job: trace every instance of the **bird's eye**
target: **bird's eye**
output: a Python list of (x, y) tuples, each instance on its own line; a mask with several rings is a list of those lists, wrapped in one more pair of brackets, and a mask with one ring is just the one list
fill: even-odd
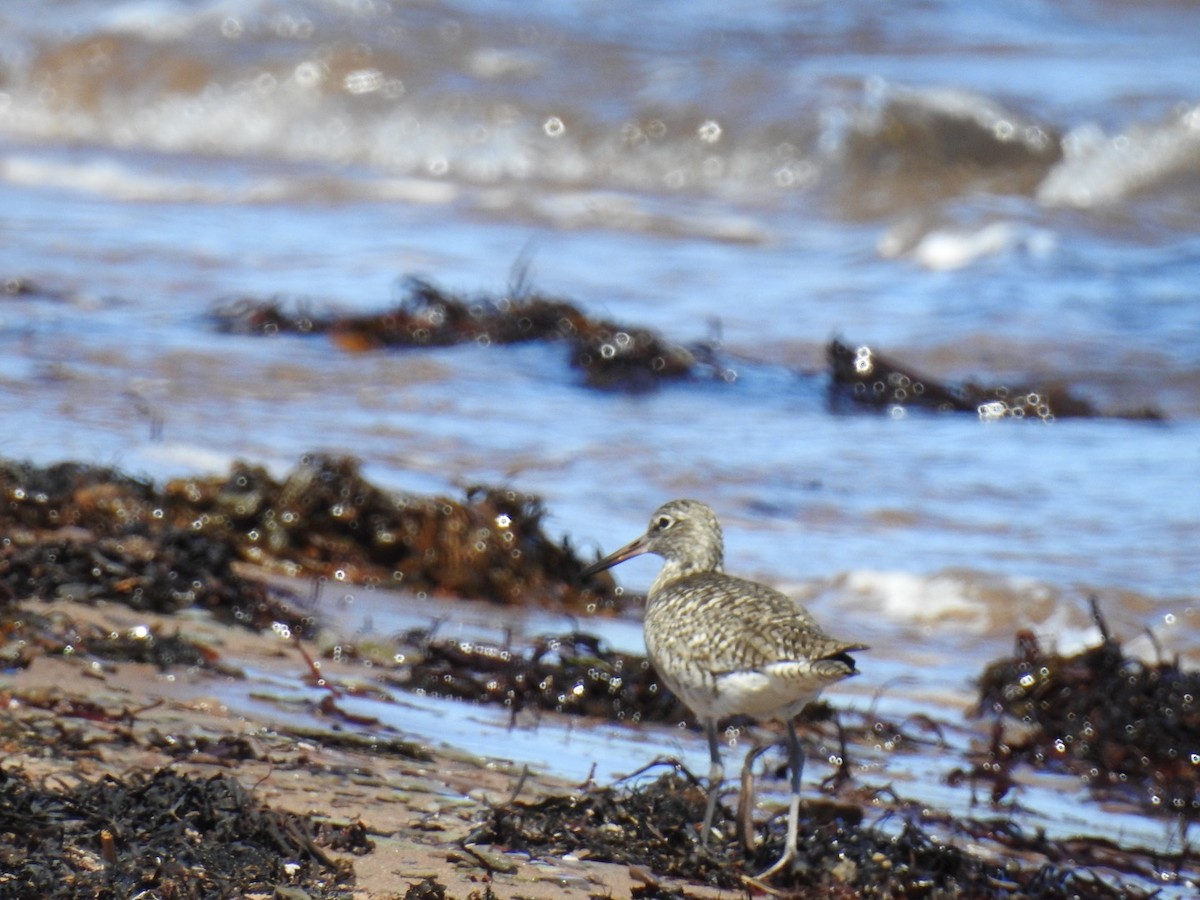
[(663, 515), (658, 517), (654, 524), (654, 529), (658, 531), (665, 530), (673, 525), (675, 521), (669, 516)]

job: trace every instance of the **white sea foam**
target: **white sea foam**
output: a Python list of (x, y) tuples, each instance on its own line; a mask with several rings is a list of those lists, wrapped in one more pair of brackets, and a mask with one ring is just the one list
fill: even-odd
[(181, 472), (211, 475), (228, 473), (237, 456), (194, 444), (174, 442), (151, 442), (136, 448), (127, 458), (122, 460), (122, 467), (136, 471), (149, 470), (169, 472), (176, 476)]
[(93, 158), (83, 161), (41, 158), (23, 154), (14, 154), (0, 159), (0, 180), (13, 184), (31, 187), (44, 187), (80, 192), (122, 201), (143, 202), (188, 202), (203, 203), (262, 202), (289, 198), (294, 192), (284, 180), (272, 178), (263, 178), (234, 185), (221, 185), (201, 180), (159, 175), (149, 172), (143, 167), (135, 168), (114, 160)]
[(1065, 158), (1051, 169), (1037, 190), (1037, 199), (1046, 206), (1090, 208), (1117, 203), (1139, 192), (1164, 186), (1170, 179), (1183, 175), (1200, 176), (1200, 105), (1159, 126), (1135, 126), (1118, 135), (1107, 136), (1094, 125), (1083, 126), (1069, 133), (1063, 142)]
[(885, 258), (910, 258), (924, 268), (935, 271), (950, 271), (965, 268), (988, 258), (1015, 252), (1024, 252), (1033, 256), (1042, 257), (1049, 255), (1057, 244), (1053, 234), (1043, 229), (1032, 229), (1009, 221), (994, 221), (975, 228), (934, 228), (915, 239), (911, 232), (912, 228), (906, 224), (895, 226), (887, 231), (877, 244), (880, 255)]
[(1181, 602), (1178, 609), (1149, 622), (1143, 617), (1147, 600), (1119, 591), (1093, 589), (1081, 585), (1068, 590), (1031, 579), (982, 572), (955, 570), (926, 575), (900, 571), (854, 570), (832, 580), (821, 592), (831, 605), (845, 610), (846, 631), (871, 643), (875, 628), (895, 634), (896, 629), (916, 631), (929, 647), (972, 646), (990, 654), (1009, 654), (1017, 631), (1029, 630), (1045, 652), (1071, 656), (1102, 643), (1103, 637), (1086, 598), (1095, 596), (1111, 638), (1119, 642), (1125, 654), (1149, 663), (1178, 657), (1185, 666), (1200, 666), (1200, 655), (1192, 638), (1200, 606)]
[(946, 572), (928, 575), (899, 571), (856, 570), (840, 576), (833, 584), (833, 590), (853, 594), (856, 609), (914, 625), (927, 632), (952, 627), (977, 635), (1048, 622), (1056, 605), (1057, 596), (1049, 587), (1034, 581), (984, 573)]
[[(157, 41), (181, 39), (191, 31), (203, 10), (199, 11), (188, 5), (168, 0), (133, 0), (116, 4), (99, 17), (100, 24), (106, 29)], [(233, 4), (219, 2), (199, 5), (213, 7), (212, 14), (219, 12), (221, 7), (230, 7), (231, 13)]]
[(170, 199), (197, 199), (186, 190), (183, 184), (173, 179), (159, 178), (141, 171), (136, 172), (110, 160), (101, 160), (84, 163), (72, 163), (41, 159), (32, 156), (12, 155), (0, 161), (0, 178), (12, 184), (75, 190), (102, 195), (123, 200)]
[(964, 584), (959, 579), (942, 576), (929, 577), (898, 571), (885, 572), (861, 570), (845, 574), (840, 580), (841, 589), (860, 595), (864, 608), (891, 618), (922, 624), (944, 622), (950, 618), (965, 623), (974, 630), (983, 630), (982, 608), (971, 600)]

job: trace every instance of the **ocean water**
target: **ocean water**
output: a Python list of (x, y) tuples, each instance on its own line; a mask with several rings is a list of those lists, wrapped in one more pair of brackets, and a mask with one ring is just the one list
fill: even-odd
[[(857, 691), (890, 686), (904, 702), (960, 709), (985, 661), (1008, 652), (1016, 628), (1032, 627), (1048, 645), (1071, 649), (1094, 637), (1086, 599), (1097, 595), (1115, 633), (1200, 663), (1200, 295), (1200, 6), (1182, 2), (817, 3), (535, 3), (222, 0), (65, 0), (0, 7), (0, 454), (47, 463), (67, 459), (113, 464), (158, 478), (224, 469), (237, 457), (284, 469), (310, 449), (357, 455), (373, 480), (405, 491), (454, 491), (469, 483), (507, 484), (545, 498), (550, 529), (597, 553), (635, 537), (660, 501), (689, 494), (710, 502), (726, 524), (729, 568), (804, 596), (817, 617), (870, 644)], [(682, 343), (715, 340), (735, 379), (674, 384), (637, 394), (589, 390), (556, 345), (346, 354), (322, 339), (220, 335), (210, 314), (230, 298), (277, 298), (322, 310), (377, 311), (396, 300), (398, 279), (416, 274), (463, 293), (502, 295), (522, 259), (535, 288)], [(827, 403), (823, 345), (834, 335), (875, 346), (936, 378), (997, 384), (1064, 384), (1105, 412), (1156, 409), (1166, 418), (982, 422), (972, 415), (834, 413)], [(654, 562), (639, 559), (616, 573), (634, 591), (650, 584)]]

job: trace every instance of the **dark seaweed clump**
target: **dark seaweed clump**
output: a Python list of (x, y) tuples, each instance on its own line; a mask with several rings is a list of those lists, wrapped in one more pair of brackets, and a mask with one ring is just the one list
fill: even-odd
[[(501, 297), (463, 297), (415, 277), (402, 281), (402, 295), (394, 306), (380, 313), (349, 315), (315, 312), (307, 305), (242, 297), (218, 306), (212, 314), (218, 329), (226, 333), (260, 335), (326, 335), (346, 351), (446, 347), (468, 343), (505, 345), (535, 341), (562, 343), (568, 345), (570, 365), (581, 372), (588, 387), (630, 391), (649, 390), (669, 381), (705, 379), (728, 382), (736, 380), (732, 371), (721, 363), (714, 342), (698, 342), (688, 346), (672, 342), (652, 330), (594, 318), (566, 300), (534, 293), (522, 282)], [(938, 383), (864, 345), (854, 346), (835, 339), (825, 348), (830, 367), (829, 402), (835, 411), (918, 409), (940, 412), (968, 412), (983, 419), (1028, 418), (1049, 422), (1057, 418), (1109, 416), (1073, 393), (1062, 382), (1038, 386)], [(1114, 413), (1123, 418), (1162, 419), (1162, 412), (1150, 408)]]
[[(827, 345), (827, 355), (831, 370), (829, 393), (830, 404), (835, 410), (862, 409), (890, 410), (896, 408), (977, 414), (983, 420), (1031, 418), (1049, 422), (1057, 418), (1101, 416), (1101, 412), (1085, 400), (1075, 396), (1062, 384), (1040, 386), (986, 386), (968, 382), (958, 385), (943, 384), (920, 374), (866, 345), (853, 346), (836, 339)], [(1150, 409), (1124, 415), (1131, 418), (1161, 418), (1161, 414)]]
[(169, 634), (160, 628), (143, 626), (122, 633), (90, 623), (81, 623), (62, 615), (49, 616), (30, 609), (12, 615), (5, 613), (0, 604), (0, 667), (16, 669), (28, 666), (38, 654), (89, 656), (114, 662), (147, 663), (164, 670), (177, 666), (219, 668), (221, 664), (218, 652), (186, 638), (177, 630)]
[[(1149, 811), (1179, 814), (1192, 821), (1200, 814), (1200, 672), (1185, 672), (1174, 662), (1145, 663), (1124, 654), (1118, 641), (1112, 639), (1097, 609), (1092, 609), (1103, 635), (1102, 643), (1070, 657), (1043, 651), (1032, 633), (1019, 634), (1014, 657), (990, 664), (980, 679), (979, 713), (998, 716), (990, 748), (975, 773), (996, 779), (997, 793), (1003, 796), (1012, 764), (1019, 762), (1078, 774), (1096, 789), (1114, 791), (1140, 801)], [(1005, 716), (1026, 726), (1016, 730), (1004, 727)]]
[(701, 371), (696, 354), (681, 345), (670, 343), (650, 329), (622, 325), (588, 316), (566, 300), (516, 290), (501, 298), (464, 298), (420, 279), (410, 278), (403, 283), (403, 295), (393, 308), (372, 315), (318, 315), (307, 309), (289, 310), (277, 300), (241, 299), (218, 308), (214, 314), (219, 329), (231, 333), (268, 335), (281, 334), (328, 334), (337, 345), (352, 352), (389, 348), (443, 347), (470, 343), (503, 345), (535, 341), (561, 342), (569, 346), (571, 366), (582, 372), (589, 387), (625, 390), (646, 390), (664, 381), (698, 376)]
[[(419, 882), (410, 885), (403, 896), (403, 900), (454, 900), (447, 896), (447, 887), (434, 876), (427, 876)], [(490, 882), (484, 885), (482, 889), (477, 889), (468, 894), (466, 900), (496, 900)]]
[(245, 560), (266, 564), (283, 561), (293, 574), (337, 576), (353, 583), (390, 583), (416, 590), (509, 603), (556, 603), (593, 611), (614, 606), (613, 588), (578, 586), (581, 563), (568, 544), (551, 542), (540, 528), (544, 512), (539, 501), (511, 490), (471, 487), (463, 500), (391, 493), (363, 479), (356, 459), (310, 454), (280, 483), (262, 469), (238, 464), (228, 478), (168, 482), (166, 498), (181, 505), (185, 518), (230, 541)]
[(365, 480), (354, 459), (309, 455), (280, 482), (262, 468), (238, 463), (227, 476), (174, 480), (163, 488), (106, 468), (70, 463), (45, 468), (0, 460), (0, 606), (26, 597), (117, 600), (137, 609), (171, 613), (193, 605), (213, 609), (220, 617), (259, 628), (281, 620), (304, 632), (312, 623), (304, 612), (238, 571), (237, 562), (252, 563), (296, 576), (333, 577), (346, 582), (403, 586), (415, 590), (511, 603), (542, 602), (590, 611), (613, 609), (617, 598), (611, 580), (580, 585), (578, 575), (583, 565), (567, 543), (550, 542), (541, 529), (542, 508), (537, 500), (512, 491), (472, 488), (462, 500), (388, 493)]
[(513, 710), (534, 709), (620, 721), (693, 722), (693, 717), (659, 680), (646, 657), (615, 652), (594, 636), (578, 632), (539, 639), (530, 652), (514, 651), (496, 644), (433, 638), (427, 631), (409, 634), (403, 642), (411, 646), (402, 667), (384, 680), (412, 691), (479, 702), (504, 704)]
[(0, 547), (0, 602), (30, 597), (90, 600), (102, 597), (122, 601), (134, 608), (170, 612), (192, 605), (225, 611), (237, 620), (264, 624), (272, 620), (272, 605), (262, 588), (248, 583), (233, 572), (234, 546), (202, 533), (177, 507), (168, 518), (165, 498), (151, 484), (106, 468), (66, 462), (44, 468), (0, 460), (0, 530), (8, 537)]
[[(695, 778), (678, 767), (654, 780), (630, 781), (614, 787), (601, 787), (531, 803), (513, 802), (493, 808), (489, 819), (467, 839), (518, 851), (559, 856), (569, 853), (597, 860), (647, 867), (657, 874), (703, 882), (724, 889), (746, 888), (746, 879), (771, 864), (781, 853), (785, 831), (781, 819), (766, 823), (762, 843), (750, 859), (743, 859), (729, 833), (731, 814), (719, 804), (712, 850), (705, 852), (699, 844), (698, 825), (704, 816), (705, 793)], [(1069, 865), (1071, 854), (1040, 838), (1024, 841), (1022, 851), (1062, 858), (1068, 865), (1019, 863), (981, 858), (907, 820), (893, 828), (864, 825), (859, 806), (808, 802), (801, 807), (801, 861), (795, 869), (771, 878), (771, 888), (792, 895), (831, 898), (888, 898), (959, 896), (986, 898), (1033, 896), (1044, 898), (1135, 898), (1148, 896), (1139, 890), (1106, 882), (1090, 872)], [(982, 829), (971, 835), (972, 839), (998, 838)], [(1015, 844), (1011, 834), (1004, 836), (1006, 844)]]
[(301, 887), (312, 898), (350, 898), (354, 880), (351, 866), (331, 859), (321, 845), (362, 853), (372, 849), (358, 827), (334, 829), (304, 817), (265, 808), (255, 803), (235, 779), (222, 775), (202, 779), (161, 769), (148, 774), (135, 772), (121, 779), (109, 776), (92, 783), (83, 780), (35, 782), (18, 770), (0, 770), (0, 896), (34, 898), (127, 897), (145, 893), (164, 898), (236, 898), (259, 892), (271, 897), (279, 887)]
[[(699, 782), (682, 768), (644, 784), (629, 782), (622, 786), (592, 788), (584, 792), (550, 797), (535, 803), (515, 801), (492, 809), (490, 819), (470, 836), (468, 841), (502, 845), (505, 849), (557, 856), (574, 854), (595, 860), (646, 866), (661, 875), (685, 877), (725, 887), (736, 887), (740, 880), (721, 860), (703, 853), (696, 837), (697, 823), (703, 820), (707, 795)], [(719, 829), (730, 815), (720, 806), (715, 826)]]

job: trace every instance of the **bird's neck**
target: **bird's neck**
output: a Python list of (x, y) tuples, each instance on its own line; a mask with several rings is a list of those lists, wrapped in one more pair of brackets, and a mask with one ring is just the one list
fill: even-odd
[(648, 597), (652, 598), (660, 591), (681, 578), (702, 573), (720, 573), (723, 569), (723, 558), (721, 552), (717, 550), (705, 556), (687, 560), (667, 558), (662, 568), (649, 589)]

